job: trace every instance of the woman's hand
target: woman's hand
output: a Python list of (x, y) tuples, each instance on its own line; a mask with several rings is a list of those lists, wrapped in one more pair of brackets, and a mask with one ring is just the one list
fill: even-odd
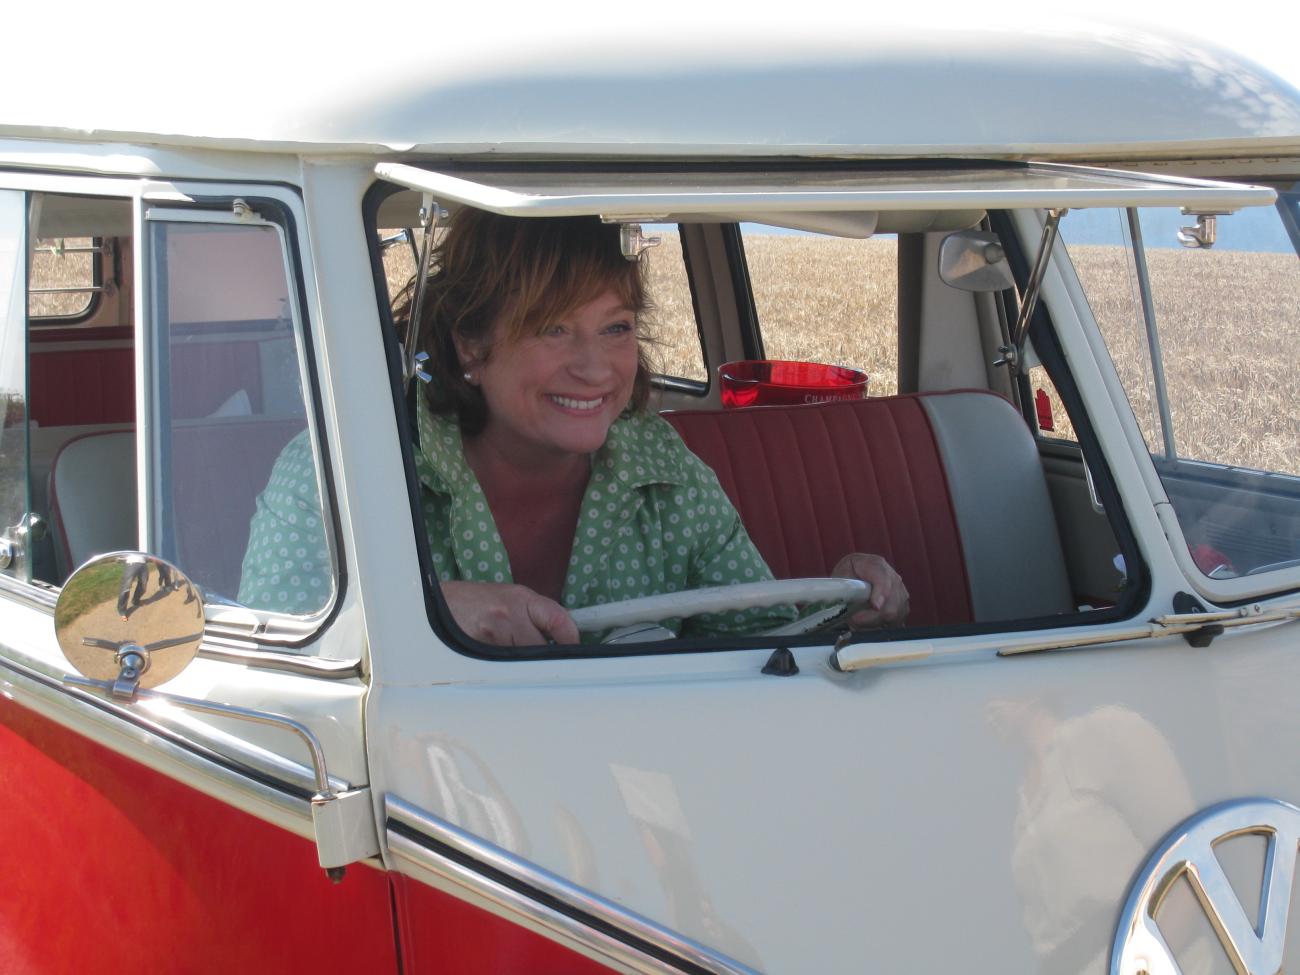
[(502, 646), (544, 644), (548, 642), (571, 644), (579, 642), (579, 632), (568, 612), (556, 602), (524, 586), (509, 584), (452, 581), (442, 583), (442, 592), (457, 623), (468, 635), (482, 642)]
[(902, 579), (889, 563), (877, 554), (852, 553), (839, 560), (830, 574), (835, 577), (858, 579), (872, 584), (872, 591), (866, 606), (850, 607), (849, 625), (855, 629), (882, 626), (901, 625), (905, 620), (909, 607), (909, 597)]

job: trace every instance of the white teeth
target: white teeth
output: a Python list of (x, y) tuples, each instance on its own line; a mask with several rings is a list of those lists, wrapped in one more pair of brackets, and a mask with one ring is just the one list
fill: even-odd
[(603, 398), (599, 398), (588, 400), (579, 400), (553, 394), (550, 398), (559, 405), (568, 409), (589, 410), (594, 409), (602, 403)]

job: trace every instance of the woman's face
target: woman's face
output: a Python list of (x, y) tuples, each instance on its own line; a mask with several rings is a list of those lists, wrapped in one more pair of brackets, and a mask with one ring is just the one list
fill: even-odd
[[(611, 425), (627, 405), (632, 395), (638, 360), (635, 313), (626, 307), (616, 292), (609, 289), (546, 328), (538, 335), (515, 341), (494, 341), (487, 359), (467, 362), (467, 369), (487, 400), (487, 423), (481, 435), (509, 457), (526, 462), (543, 462), (567, 455), (590, 454), (602, 446)], [(499, 321), (492, 328), (494, 338), (502, 332)]]

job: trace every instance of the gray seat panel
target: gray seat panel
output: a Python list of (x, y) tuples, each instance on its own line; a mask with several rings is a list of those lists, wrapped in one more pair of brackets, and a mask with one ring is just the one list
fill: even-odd
[(922, 396), (949, 480), (949, 489), (964, 550), (975, 619), (986, 621), (1051, 615), (1074, 610), (1064, 557), (1039, 455), (1024, 421), (1007, 401), (995, 395), (971, 391)]

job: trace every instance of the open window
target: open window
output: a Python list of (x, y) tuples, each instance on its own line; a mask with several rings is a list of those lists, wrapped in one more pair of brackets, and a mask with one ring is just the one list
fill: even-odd
[[(675, 222), (725, 254), (729, 235), (742, 234), (726, 266), (711, 265), (702, 290), (733, 288), (733, 303), (715, 302), (721, 320), (705, 325), (704, 348), (725, 350), (732, 336), (757, 328), (755, 351), (867, 365), (873, 384), (865, 401), (758, 410), (684, 409), (665, 416), (688, 446), (712, 471), (758, 552), (779, 580), (826, 576), (839, 557), (853, 550), (879, 553), (898, 569), (913, 598), (908, 635), (1040, 628), (1116, 619), (1132, 611), (1141, 588), (1141, 567), (1116, 558), (1130, 534), (1113, 484), (1087, 510), (1108, 526), (1103, 533), (1062, 512), (1059, 493), (1049, 488), (1040, 432), (1019, 403), (1007, 401), (1011, 373), (991, 363), (1029, 286), (1023, 275), (1007, 309), (986, 289), (965, 290), (945, 284), (938, 271), (940, 245), (952, 232), (987, 231), (990, 213), (1129, 204), (1193, 203), (1230, 210), (1272, 199), (1270, 190), (1046, 166), (954, 165), (912, 172), (901, 166), (792, 167), (790, 171), (647, 170), (503, 172), (480, 166), (445, 172), (381, 163), (376, 172), (394, 185), (378, 190), (390, 207), (473, 207), (522, 218), (591, 214), (611, 223)], [(707, 635), (726, 642), (706, 642), (686, 624), (679, 640), (646, 643), (644, 650), (774, 644), (773, 632)], [(619, 538), (601, 539), (592, 539), (597, 575), (617, 578), (627, 560)], [(1022, 338), (1020, 369), (1065, 368), (1044, 334), (1040, 355)], [(426, 562), (428, 579), (458, 579), (444, 555)], [(1093, 473), (1107, 477), (1093, 436), (1083, 438)], [(431, 586), (434, 619), (456, 635)], [(651, 581), (626, 587), (634, 598), (655, 591)], [(1073, 549), (1086, 537), (1113, 539), (1106, 545)], [(1032, 263), (1037, 239), (1015, 242)], [(457, 638), (469, 653), (502, 652)], [(591, 597), (600, 605), (619, 601), (603, 591)], [(866, 273), (846, 273), (846, 265), (871, 264)], [(825, 640), (783, 632), (779, 640)], [(523, 656), (569, 653), (542, 647)], [(818, 601), (802, 596), (801, 614)], [(877, 330), (865, 339), (853, 326)], [(698, 583), (744, 581), (705, 577)], [(1073, 471), (1082, 474), (1076, 447)]]

